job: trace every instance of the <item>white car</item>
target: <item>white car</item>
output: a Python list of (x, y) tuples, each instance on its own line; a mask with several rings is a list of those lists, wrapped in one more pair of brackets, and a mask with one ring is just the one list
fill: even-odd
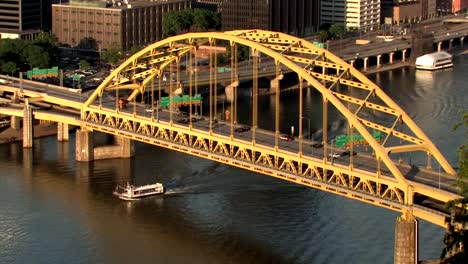
[(339, 158), (341, 155), (338, 153), (330, 153), (329, 156), (333, 158)]
[(151, 107), (146, 107), (145, 110), (145, 112), (152, 113), (153, 112), (153, 108)]

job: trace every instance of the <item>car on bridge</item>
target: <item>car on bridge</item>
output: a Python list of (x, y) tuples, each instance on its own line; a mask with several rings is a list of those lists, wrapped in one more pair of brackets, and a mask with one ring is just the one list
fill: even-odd
[(352, 156), (350, 155), (354, 156), (357, 155), (356, 151), (352, 151), (352, 152), (349, 150), (347, 150), (341, 153), (342, 156)]
[(335, 153), (331, 153), (328, 155), (332, 158), (337, 158), (341, 157), (341, 154), (334, 152)]
[(250, 127), (246, 126), (240, 126), (242, 127), (238, 127), (234, 129), (234, 131), (240, 133), (245, 132), (250, 130)]
[(313, 148), (322, 148), (323, 146), (323, 144), (321, 143), (315, 143), (311, 145)]
[(294, 139), (294, 137), (290, 135), (288, 135), (284, 134), (286, 135), (281, 135), (278, 137), (282, 140), (286, 141), (290, 142), (288, 141), (293, 141)]

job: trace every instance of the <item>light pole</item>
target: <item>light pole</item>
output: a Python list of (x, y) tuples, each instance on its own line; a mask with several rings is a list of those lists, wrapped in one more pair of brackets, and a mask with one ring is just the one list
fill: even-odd
[(310, 136), (310, 119), (306, 117), (302, 117), (302, 119), (306, 119), (308, 122), (308, 139), (310, 142), (311, 137)]

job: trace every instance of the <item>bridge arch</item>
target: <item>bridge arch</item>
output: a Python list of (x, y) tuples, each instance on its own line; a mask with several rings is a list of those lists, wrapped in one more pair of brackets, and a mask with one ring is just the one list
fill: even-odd
[[(320, 48), (305, 40), (282, 33), (260, 30), (237, 30), (225, 32), (208, 32), (190, 33), (170, 37), (150, 45), (133, 55), (113, 71), (101, 84), (85, 103), (82, 110), (82, 118), (87, 109), (93, 107), (93, 103), (106, 92), (122, 89), (126, 89), (131, 91), (129, 98), (135, 99), (137, 94), (144, 93), (147, 88), (157, 78), (161, 80), (165, 69), (175, 62), (179, 63), (182, 57), (204, 44), (212, 45), (218, 41), (228, 41), (232, 46), (243, 45), (274, 59), (275, 63), (284, 67), (298, 75), (299, 79), (303, 80), (322, 94), (325, 103), (330, 102), (347, 120), (352, 128), (357, 130), (371, 146), (375, 153), (377, 158), (381, 160), (397, 180), (401, 188), (405, 193), (410, 191), (406, 179), (390, 157), (390, 153), (396, 153), (420, 151), (426, 152), (429, 158), (433, 156), (447, 173), (454, 175), (454, 170), (433, 144), (404, 111), (376, 85), (356, 69), (328, 51)], [(393, 118), (390, 124), (380, 123), (362, 114), (366, 110)], [(361, 95), (359, 96), (344, 94), (335, 88), (338, 86), (345, 86)], [(380, 131), (386, 136), (382, 143), (377, 142), (371, 134), (371, 130)], [(405, 143), (405, 145), (389, 145), (391, 137)], [(354, 112), (344, 104), (355, 106)], [(403, 130), (396, 130), (397, 126), (403, 126)]]

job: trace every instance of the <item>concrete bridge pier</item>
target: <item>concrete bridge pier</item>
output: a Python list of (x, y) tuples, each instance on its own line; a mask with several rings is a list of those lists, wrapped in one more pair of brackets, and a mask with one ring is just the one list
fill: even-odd
[(355, 60), (350, 60), (349, 64), (353, 67), (354, 67)]
[[(10, 127), (14, 129), (19, 130), (21, 127), (21, 121), (20, 117), (15, 116), (11, 116), (10, 119)], [(16, 93), (15, 93), (11, 99), (11, 103), (14, 104), (19, 104), (19, 98)]]
[(26, 100), (26, 103), (24, 107), (23, 116), (23, 148), (32, 148), (33, 146), (33, 118), (32, 109), (28, 102)]
[(85, 162), (94, 160), (94, 137), (93, 132), (82, 128), (76, 131), (76, 140), (75, 159), (78, 161), (83, 161)]
[(270, 91), (268, 91), (272, 94), (275, 94), (280, 88), (280, 81), (283, 79), (284, 75), (282, 74), (280, 74), (270, 81)]
[(449, 42), (449, 49), (450, 51), (453, 47), (453, 40), (455, 39), (450, 39)]
[(225, 87), (225, 91), (226, 99), (228, 102), (232, 102), (233, 100), (233, 89), (237, 88), (239, 84), (239, 82), (237, 81), (234, 82), (226, 86)]
[(57, 140), (60, 142), (68, 141), (69, 139), (69, 125), (65, 123), (60, 123), (60, 121), (57, 125)]
[(389, 63), (392, 64), (393, 64), (394, 51), (393, 53), (392, 51), (389, 55)]
[(409, 212), (405, 212), (402, 216), (398, 217), (396, 222), (395, 229), (395, 238), (394, 261), (395, 264), (413, 264), (418, 262), (418, 222), (416, 218)]
[(364, 66), (363, 70), (366, 71), (368, 66), (368, 62), (369, 58), (367, 57), (365, 57), (364, 60)]
[(115, 141), (116, 145), (108, 146), (94, 147), (94, 137), (93, 132), (85, 129), (81, 129), (76, 132), (76, 148), (75, 157), (77, 161), (83, 161), (87, 162), (95, 160), (105, 159), (120, 158), (129, 158), (135, 155), (135, 146), (133, 140), (122, 137), (116, 137)]
[(442, 49), (442, 42), (438, 42), (437, 45), (437, 50), (439, 53)]
[(407, 50), (405, 49), (403, 50), (402, 51), (402, 62), (405, 62), (406, 60), (406, 54)]
[(379, 54), (378, 56), (377, 54), (377, 66), (378, 68), (381, 67), (381, 56), (383, 56)]
[(466, 37), (462, 37), (460, 38), (460, 42), (462, 49), (464, 46), (464, 38)]

